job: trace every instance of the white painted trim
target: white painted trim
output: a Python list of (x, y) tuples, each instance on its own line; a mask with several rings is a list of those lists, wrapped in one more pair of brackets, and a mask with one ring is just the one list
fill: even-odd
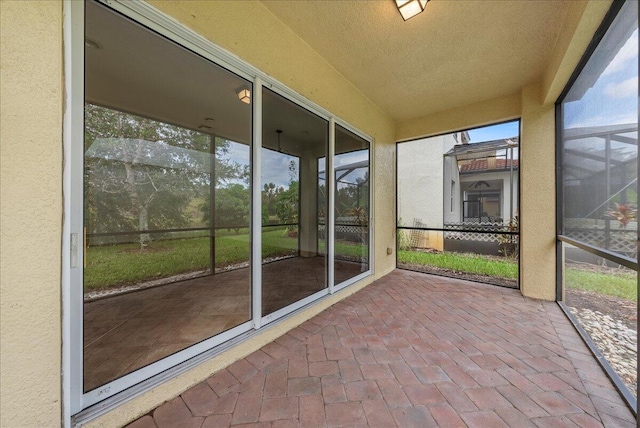
[[(374, 216), (375, 208), (375, 185), (374, 181), (375, 173), (375, 142), (373, 139), (369, 139), (369, 213), (369, 268), (367, 272), (369, 276), (375, 273), (375, 220)], [(393, 164), (396, 165), (395, 158)], [(394, 205), (395, 207), (395, 200)]]
[(278, 319), (288, 315), (293, 312), (305, 306), (310, 304), (323, 297), (328, 295), (329, 293), (327, 288), (325, 288), (315, 293), (289, 305), (263, 317), (262, 320), (262, 324), (266, 325)]
[(251, 161), (252, 175), (252, 208), (251, 247), (251, 255), (250, 262), (252, 275), (252, 313), (253, 325), (255, 329), (260, 329), (262, 322), (262, 171), (261, 153), (262, 149), (262, 104), (263, 94), (262, 79), (258, 77), (254, 80), (252, 102), (253, 121), (252, 130), (253, 134), (252, 139), (252, 157)]
[(336, 125), (334, 117), (329, 119), (329, 149), (325, 164), (325, 172), (326, 192), (328, 196), (328, 204), (326, 220), (326, 233), (325, 237), (328, 261), (328, 283), (329, 293), (332, 294), (335, 292), (335, 236), (335, 183), (335, 173), (333, 165), (333, 161), (335, 154), (335, 129)]
[[(64, 39), (64, 56), (65, 108), (63, 122), (63, 151), (64, 155), (63, 180), (64, 218), (62, 240), (62, 267), (61, 278), (62, 300), (62, 372), (63, 424), (69, 427), (72, 415), (82, 409), (83, 349), (83, 244), (83, 166), (84, 77), (84, 3), (67, 0), (63, 3), (64, 21), (63, 35)], [(75, 236), (76, 249), (72, 258), (71, 235)]]

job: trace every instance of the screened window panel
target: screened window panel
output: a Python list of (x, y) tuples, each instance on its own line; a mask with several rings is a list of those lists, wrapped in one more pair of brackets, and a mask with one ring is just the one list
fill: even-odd
[(630, 0), (622, 8), (561, 104), (562, 178), (563, 191), (562, 220), (564, 235), (619, 254), (637, 258), (637, 180), (638, 130), (638, 3)]

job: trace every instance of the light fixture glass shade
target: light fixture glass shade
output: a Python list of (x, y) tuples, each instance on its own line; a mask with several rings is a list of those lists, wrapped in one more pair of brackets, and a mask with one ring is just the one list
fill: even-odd
[(395, 0), (399, 11), (405, 21), (415, 16), (423, 11), (428, 1), (429, 0)]
[(251, 102), (251, 93), (249, 89), (242, 89), (237, 93), (238, 97), (242, 102), (246, 104), (250, 104)]

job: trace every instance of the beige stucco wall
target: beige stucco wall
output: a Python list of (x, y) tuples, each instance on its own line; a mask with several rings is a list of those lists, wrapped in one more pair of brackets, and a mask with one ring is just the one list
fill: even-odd
[(545, 103), (554, 103), (561, 93), (579, 61), (583, 55), (592, 38), (595, 31), (611, 6), (612, 0), (589, 1), (585, 0), (572, 0), (569, 5), (562, 29), (557, 39), (556, 44), (542, 81), (542, 95)]
[(512, 95), (487, 100), (472, 104), (404, 121), (399, 121), (396, 125), (396, 141), (409, 140), (462, 130), (517, 118), (520, 116), (521, 108), (520, 92)]
[(0, 205), (0, 395), (0, 426), (55, 426), (61, 422), (61, 322), (60, 299), (62, 200), (62, 3), (42, 1), (31, 2), (1, 1), (0, 6)]
[(554, 103), (543, 105), (541, 101), (542, 84), (531, 84), (522, 89), (522, 117), (521, 121), (520, 168), (521, 197), (520, 202), (520, 283), (522, 295), (547, 300), (555, 300), (555, 290), (556, 286), (555, 275), (556, 270), (555, 249), (556, 236), (555, 225), (555, 114)]

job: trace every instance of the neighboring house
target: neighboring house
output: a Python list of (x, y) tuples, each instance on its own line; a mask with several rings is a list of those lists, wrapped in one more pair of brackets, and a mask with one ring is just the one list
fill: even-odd
[(519, 176), (518, 144), (520, 139), (516, 136), (512, 138), (470, 144), (466, 143), (457, 144), (443, 155), (445, 195), (444, 204), (445, 208), (444, 215), (445, 224), (472, 223), (506, 224), (517, 216)]
[[(438, 229), (444, 228), (443, 220), (448, 222), (447, 212), (451, 207), (458, 211), (460, 203), (455, 198), (451, 200), (451, 195), (458, 193), (459, 187), (457, 178), (452, 177), (444, 183), (454, 182), (452, 186), (443, 185), (444, 171), (456, 171), (450, 164), (454, 162), (454, 158), (442, 158), (443, 154), (449, 152), (458, 144), (469, 142), (468, 132), (464, 131), (398, 144), (398, 158), (403, 166), (397, 170), (398, 182), (405, 184), (397, 189), (398, 215), (402, 226)], [(430, 231), (411, 234), (412, 246), (443, 250), (442, 232)]]
[(445, 249), (445, 234), (440, 229), (480, 223), (504, 226), (517, 215), (519, 178), (518, 137), (471, 144), (468, 132), (463, 131), (400, 144), (398, 149), (403, 168), (398, 170), (398, 181), (404, 184), (398, 188), (398, 202), (400, 217), (404, 226), (437, 230), (421, 231), (411, 231), (409, 246), (435, 249), (441, 251)]

